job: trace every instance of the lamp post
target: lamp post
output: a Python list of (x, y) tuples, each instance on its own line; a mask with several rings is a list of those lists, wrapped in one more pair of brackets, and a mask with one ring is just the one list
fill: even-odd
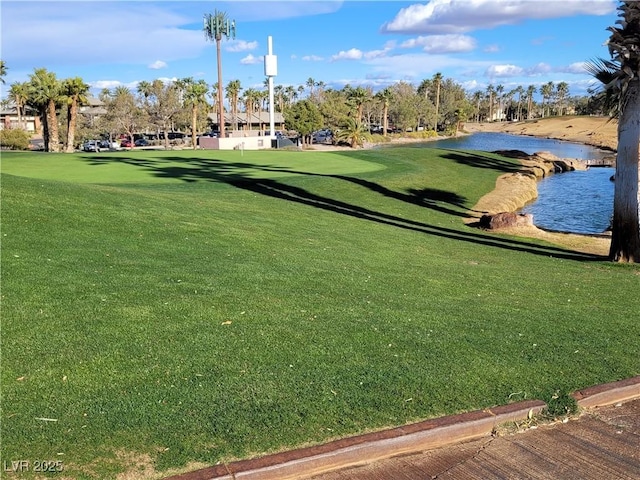
[(204, 28), (205, 36), (207, 40), (216, 42), (217, 62), (218, 88), (218, 121), (220, 138), (225, 138), (225, 124), (224, 120), (223, 95), (221, 56), (221, 41), (223, 36), (235, 39), (236, 33), (236, 29), (235, 20), (228, 20), (226, 13), (215, 10), (213, 14), (204, 14)]

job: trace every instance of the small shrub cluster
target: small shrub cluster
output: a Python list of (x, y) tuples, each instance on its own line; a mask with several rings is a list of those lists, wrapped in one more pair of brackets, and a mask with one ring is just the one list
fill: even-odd
[(436, 132), (433, 130), (424, 130), (422, 131), (418, 131), (410, 132), (406, 134), (406, 137), (416, 139), (429, 139), (434, 138), (438, 136)]
[(4, 129), (0, 131), (0, 148), (12, 150), (28, 150), (29, 146), (30, 134), (24, 130), (20, 129)]
[(574, 397), (573, 397), (568, 393), (555, 392), (550, 398), (546, 400), (547, 406), (542, 412), (543, 418), (550, 418), (554, 419), (569, 416), (578, 412), (578, 405)]
[(371, 143), (379, 144), (380, 143), (386, 143), (391, 141), (390, 137), (379, 134), (372, 134), (370, 140)]

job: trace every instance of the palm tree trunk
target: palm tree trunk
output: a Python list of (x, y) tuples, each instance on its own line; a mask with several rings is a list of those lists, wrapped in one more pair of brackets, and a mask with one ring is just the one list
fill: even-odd
[(55, 152), (59, 152), (59, 137), (57, 119), (55, 102), (52, 100), (50, 100), (47, 105), (47, 119), (49, 135), (49, 151)]
[(76, 99), (74, 98), (69, 106), (68, 111), (67, 128), (66, 153), (73, 153), (75, 149), (74, 150), (75, 136), (75, 132), (77, 119), (78, 103)]
[(383, 112), (383, 134), (384, 136), (388, 135), (388, 106), (385, 102)]
[(40, 124), (42, 129), (42, 133), (45, 152), (49, 152), (49, 131), (46, 105), (44, 106), (40, 106), (38, 110), (38, 117), (36, 117), (40, 119)]
[(627, 94), (625, 98), (627, 102), (622, 111), (618, 126), (618, 146), (616, 160), (614, 207), (612, 226), (612, 238), (609, 256), (611, 260), (619, 262), (640, 263), (640, 147), (639, 143), (640, 135), (640, 81), (637, 77), (629, 82)]
[(194, 104), (192, 107), (192, 148), (195, 150), (197, 147), (197, 113), (198, 109), (197, 105)]

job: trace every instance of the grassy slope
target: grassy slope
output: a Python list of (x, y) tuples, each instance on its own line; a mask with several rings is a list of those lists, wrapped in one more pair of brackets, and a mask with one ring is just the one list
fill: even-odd
[(135, 153), (72, 156), (3, 154), (2, 211), (2, 458), (63, 458), (68, 472), (77, 478), (106, 478), (127, 467), (122, 454), (150, 454), (158, 471), (195, 461), (213, 463), (433, 416), (506, 403), (516, 398), (544, 398), (585, 386), (635, 375), (640, 371), (638, 267), (611, 264), (536, 242), (488, 235), (464, 226), (460, 218), (512, 163), (500, 157), (405, 148), (344, 154), (279, 152)]

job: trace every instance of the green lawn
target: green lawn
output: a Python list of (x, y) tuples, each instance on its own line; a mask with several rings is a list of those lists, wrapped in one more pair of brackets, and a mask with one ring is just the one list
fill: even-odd
[(111, 479), (140, 459), (150, 458), (157, 473), (195, 463), (213, 464), (421, 419), (533, 398), (547, 400), (585, 386), (640, 375), (640, 268), (620, 265), (533, 240), (489, 234), (463, 225), (464, 213), (492, 188), (498, 175), (516, 168), (514, 161), (491, 154), (412, 148), (393, 148), (344, 153), (300, 152), (121, 152), (98, 154), (2, 153), (2, 398), (2, 460), (62, 460), (67, 478)]

